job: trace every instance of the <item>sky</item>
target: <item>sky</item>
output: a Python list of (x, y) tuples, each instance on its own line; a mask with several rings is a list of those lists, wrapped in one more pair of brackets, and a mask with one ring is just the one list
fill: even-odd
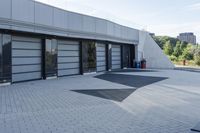
[(200, 0), (35, 0), (41, 2), (55, 6), (63, 9), (80, 13), (92, 16), (94, 16), (110, 20), (120, 24), (139, 29), (144, 30), (155, 33), (157, 35), (166, 35), (176, 37), (179, 33), (184, 32), (193, 32), (197, 37), (197, 42), (200, 43)]

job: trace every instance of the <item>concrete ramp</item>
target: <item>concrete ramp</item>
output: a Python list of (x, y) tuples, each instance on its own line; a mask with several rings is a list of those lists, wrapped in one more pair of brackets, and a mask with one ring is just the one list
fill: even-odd
[(147, 60), (147, 68), (158, 69), (174, 69), (175, 67), (175, 66), (170, 60), (164, 53), (162, 50), (149, 34), (149, 33), (144, 31), (140, 31), (139, 40), (138, 53), (139, 55), (137, 56), (141, 59), (140, 60), (143, 58)]

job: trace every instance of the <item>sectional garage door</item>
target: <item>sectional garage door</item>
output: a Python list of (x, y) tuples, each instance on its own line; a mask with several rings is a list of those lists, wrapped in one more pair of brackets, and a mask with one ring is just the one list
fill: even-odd
[(106, 50), (105, 46), (107, 45), (103, 44), (97, 43), (97, 51), (96, 49), (97, 53), (97, 72), (106, 71)]
[(112, 69), (120, 69), (121, 67), (121, 49), (120, 45), (112, 45)]
[(26, 81), (29, 80), (41, 79), (41, 41), (42, 40), (33, 38), (21, 37), (13, 36), (12, 39), (12, 82)]
[(80, 61), (79, 48), (79, 42), (75, 41), (58, 41), (58, 76), (62, 76), (75, 75), (80, 74), (80, 66), (79, 59)]

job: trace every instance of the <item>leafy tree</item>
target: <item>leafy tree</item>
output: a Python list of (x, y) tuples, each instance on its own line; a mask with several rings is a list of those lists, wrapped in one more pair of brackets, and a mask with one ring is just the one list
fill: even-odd
[(186, 47), (187, 48), (188, 43), (186, 42), (181, 42), (181, 48), (183, 51)]
[(164, 46), (163, 49), (165, 54), (168, 55), (172, 55), (173, 51), (173, 48), (171, 44), (170, 45), (170, 41), (167, 41)]
[(173, 55), (177, 57), (181, 56), (182, 54), (181, 43), (179, 42), (177, 42), (176, 47), (174, 49)]
[(190, 45), (186, 45), (188, 46), (183, 50), (182, 57), (183, 60), (193, 60), (194, 58), (194, 48), (192, 44), (188, 44)]
[(175, 47), (177, 42), (178, 41), (180, 41), (178, 39), (167, 36), (154, 36), (153, 38), (158, 45), (159, 45), (161, 49), (164, 49), (164, 46), (167, 41), (170, 41), (170, 44), (173, 46), (171, 47)]
[(178, 61), (178, 58), (176, 56), (172, 55), (169, 57), (171, 61)]
[(195, 63), (196, 65), (200, 66), (200, 48), (197, 48), (195, 51), (194, 57)]

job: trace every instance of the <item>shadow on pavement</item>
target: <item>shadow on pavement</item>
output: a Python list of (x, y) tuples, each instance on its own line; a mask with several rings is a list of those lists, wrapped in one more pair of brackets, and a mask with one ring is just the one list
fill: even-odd
[(117, 74), (107, 73), (109, 74), (104, 74), (96, 76), (94, 77), (96, 78), (112, 82), (128, 86), (136, 88), (136, 89), (141, 87), (155, 83), (163, 80), (167, 79), (169, 78), (163, 77), (157, 77), (147, 76), (131, 75)]
[(133, 87), (133, 89), (110, 89), (86, 90), (72, 90), (72, 91), (84, 94), (93, 96), (102, 98), (116, 101), (121, 102), (134, 92), (136, 90), (139, 88), (152, 84), (169, 78), (163, 77), (153, 77), (147, 76), (129, 75), (118, 74), (106, 73), (108, 74), (104, 74), (96, 76), (94, 77), (96, 78), (119, 84), (125, 85), (128, 86)]
[(74, 90), (72, 91), (77, 92), (83, 94), (94, 96), (101, 98), (107, 99), (119, 102), (121, 102), (125, 99), (135, 91), (135, 89), (102, 89), (100, 90)]

